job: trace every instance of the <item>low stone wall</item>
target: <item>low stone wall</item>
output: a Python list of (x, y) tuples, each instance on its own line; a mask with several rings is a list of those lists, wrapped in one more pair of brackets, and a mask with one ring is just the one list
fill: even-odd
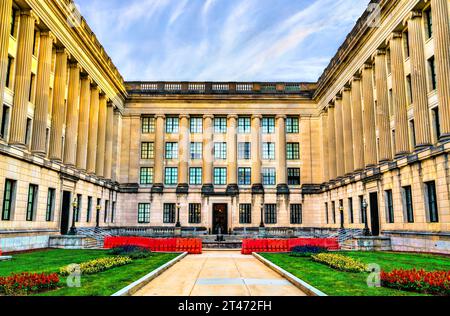
[(4, 253), (22, 251), (37, 249), (43, 249), (49, 247), (49, 243), (50, 235), (41, 235), (37, 236), (33, 236), (13, 237), (0, 237), (0, 248)]
[(405, 232), (404, 232), (384, 232), (385, 235), (390, 236), (393, 251), (421, 252), (442, 254), (446, 254), (450, 255), (450, 234), (446, 233)]
[(87, 247), (88, 241), (91, 239), (85, 236), (52, 236), (49, 238), (49, 242), (48, 244), (50, 248), (72, 249), (84, 249)]

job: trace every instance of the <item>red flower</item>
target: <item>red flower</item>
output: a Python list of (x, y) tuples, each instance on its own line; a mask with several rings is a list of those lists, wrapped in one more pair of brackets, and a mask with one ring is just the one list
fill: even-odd
[(450, 295), (450, 271), (438, 271), (428, 272), (424, 270), (418, 270), (414, 269), (410, 270), (405, 270), (402, 269), (389, 272), (381, 271), (381, 279), (383, 286), (403, 290), (439, 295)]
[(18, 274), (13, 274), (7, 277), (0, 277), (0, 292), (3, 292), (8, 295), (16, 295), (27, 294), (35, 292), (39, 292), (56, 288), (60, 280), (58, 274), (54, 273), (50, 274), (42, 273), (31, 273), (26, 272)]

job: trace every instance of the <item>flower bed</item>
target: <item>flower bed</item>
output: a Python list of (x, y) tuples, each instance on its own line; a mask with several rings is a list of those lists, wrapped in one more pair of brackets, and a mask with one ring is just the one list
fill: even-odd
[(424, 270), (404, 270), (400, 269), (389, 272), (381, 271), (381, 278), (382, 286), (407, 291), (411, 291), (428, 294), (441, 295), (450, 296), (450, 271), (438, 271), (428, 272)]
[(128, 245), (124, 246), (115, 247), (109, 250), (109, 254), (113, 255), (126, 256), (132, 259), (133, 260), (146, 258), (152, 255), (152, 253), (149, 249), (138, 246)]
[(7, 277), (0, 277), (0, 293), (10, 296), (21, 295), (28, 295), (28, 294), (51, 290), (56, 288), (60, 280), (58, 274), (54, 273), (50, 274), (42, 273), (30, 273), (26, 272), (19, 274), (13, 274)]
[[(97, 259), (81, 263), (79, 267), (81, 274), (95, 274), (118, 266), (122, 266), (131, 263), (132, 259), (128, 257), (117, 256), (115, 257), (109, 257)], [(69, 265), (61, 268), (59, 274), (63, 276), (67, 276), (75, 271), (74, 265)]]
[(324, 253), (329, 251), (326, 248), (314, 246), (296, 246), (291, 249), (290, 256), (297, 257), (308, 257), (315, 254)]
[(312, 256), (312, 259), (317, 262), (325, 264), (333, 268), (341, 271), (350, 272), (366, 272), (368, 268), (366, 264), (346, 256), (335, 254), (320, 253)]

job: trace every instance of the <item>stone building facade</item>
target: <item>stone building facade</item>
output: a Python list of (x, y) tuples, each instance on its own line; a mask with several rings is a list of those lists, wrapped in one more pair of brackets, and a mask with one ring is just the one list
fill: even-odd
[(373, 234), (391, 237), (394, 249), (403, 250), (450, 252), (450, 174), (448, 158), (450, 147), (450, 0), (373, 0), (317, 83), (163, 82), (125, 82), (82, 17), (78, 15), (71, 1), (3, 0), (0, 6), (0, 102), (3, 106), (1, 113), (0, 168), (1, 207), (0, 232), (3, 248), (9, 239), (32, 243), (33, 239), (68, 232), (74, 218), (76, 227), (170, 228), (176, 226), (214, 233), (256, 229), (262, 224), (267, 227), (300, 231), (313, 228), (331, 230), (344, 228), (361, 229), (367, 224)]

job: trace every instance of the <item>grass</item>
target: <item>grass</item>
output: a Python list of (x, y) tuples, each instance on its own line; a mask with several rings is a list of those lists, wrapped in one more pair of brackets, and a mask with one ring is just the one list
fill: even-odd
[[(170, 253), (153, 253), (150, 257), (143, 259), (138, 259), (127, 265), (115, 268), (93, 275), (81, 275), (81, 288), (70, 288), (66, 286), (66, 279), (61, 277), (61, 288), (56, 290), (44, 293), (40, 293), (41, 296), (109, 296), (178, 256), (178, 254)], [(14, 255), (13, 260), (9, 261), (0, 262), (0, 276), (7, 276), (12, 273), (29, 272), (58, 272), (60, 267), (74, 263), (79, 263), (102, 257), (108, 256), (107, 251), (101, 250), (69, 250), (55, 249)]]
[[(332, 296), (419, 296), (424, 295), (419, 293), (401, 291), (382, 287), (378, 288), (372, 287), (368, 287), (367, 282), (368, 273), (354, 273), (342, 272), (331, 268), (324, 264), (313, 262), (310, 258), (304, 257), (292, 257), (287, 254), (263, 253), (262, 256), (277, 265), (325, 293)], [(340, 252), (343, 254), (368, 264), (373, 263), (380, 265), (381, 269), (385, 271), (390, 271), (394, 269), (423, 269), (428, 271), (441, 270), (450, 270), (450, 257), (446, 257), (435, 255), (384, 252)]]

